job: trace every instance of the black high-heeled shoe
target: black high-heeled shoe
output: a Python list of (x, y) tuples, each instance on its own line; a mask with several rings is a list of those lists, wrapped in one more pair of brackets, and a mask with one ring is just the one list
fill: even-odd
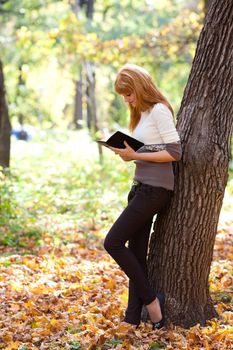
[(164, 325), (164, 311), (165, 297), (163, 293), (159, 293), (159, 291), (156, 295), (157, 299), (158, 298), (160, 305), (161, 310), (162, 318), (159, 322), (152, 322), (152, 327), (153, 331), (155, 329), (161, 329)]

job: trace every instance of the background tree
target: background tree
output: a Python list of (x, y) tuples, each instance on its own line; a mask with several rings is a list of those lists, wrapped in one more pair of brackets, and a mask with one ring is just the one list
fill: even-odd
[[(78, 78), (74, 80), (75, 96), (74, 103), (73, 124), (74, 128), (79, 129), (81, 129), (83, 125), (83, 88), (82, 67), (82, 62), (80, 62), (79, 66)], [(81, 9), (83, 5), (83, 1), (79, 0), (75, 0), (70, 2), (70, 5), (72, 10), (78, 19), (80, 15)]]
[(156, 289), (163, 290), (167, 296), (166, 307), (166, 317), (168, 322), (188, 327), (197, 323), (203, 325), (205, 321), (217, 315), (209, 293), (208, 280), (219, 216), (228, 176), (228, 164), (230, 157), (230, 142), (233, 120), (233, 63), (232, 59), (233, 45), (233, 4), (231, 0), (214, 0), (208, 13), (198, 43), (192, 68), (178, 115), (178, 121), (177, 126), (181, 136), (183, 147), (183, 160), (176, 165), (176, 182), (174, 195), (170, 206), (164, 214), (158, 216), (154, 226), (154, 231), (150, 244), (149, 262), (150, 276)]
[[(9, 108), (10, 115), (14, 122), (21, 122), (35, 124), (41, 121), (41, 115), (46, 119), (51, 118), (46, 108), (41, 102), (38, 84), (34, 84), (33, 88), (29, 86), (28, 82), (33, 70), (39, 69), (48, 57), (49, 53), (53, 55), (52, 45), (48, 45), (49, 41), (47, 37), (47, 43), (43, 42), (43, 48), (40, 47), (42, 41), (41, 37), (48, 27), (52, 27), (53, 23), (51, 24), (47, 14), (43, 13), (43, 7), (41, 3), (34, 0), (30, 2), (17, 0), (15, 1), (8, 0), (0, 5), (0, 9), (4, 15), (0, 18), (1, 26), (0, 33), (1, 31), (0, 43), (2, 55), (2, 61), (7, 72), (6, 77), (6, 88), (8, 92)], [(47, 6), (51, 5), (52, 1), (47, 3)], [(35, 21), (35, 14), (37, 20)]]
[[(69, 126), (71, 121), (75, 124), (81, 124), (75, 121), (82, 115), (81, 106), (90, 111), (91, 98), (84, 99), (84, 103), (78, 101), (81, 97), (81, 92), (85, 94), (88, 80), (94, 82), (93, 73), (87, 80), (82, 70), (83, 62), (89, 61), (96, 78), (95, 92), (90, 95), (95, 98), (95, 104), (98, 108), (98, 116), (100, 126), (107, 123), (110, 127), (117, 122), (122, 126), (126, 124), (124, 107), (113, 93), (112, 81), (117, 69), (126, 62), (130, 61), (145, 66), (161, 84), (161, 88), (171, 97), (173, 105), (178, 108), (183, 87), (187, 79), (188, 67), (191, 62), (199, 30), (200, 12), (188, 11), (181, 1), (166, 0), (163, 5), (150, 4), (146, 1), (135, 0), (133, 3), (129, 0), (118, 2), (114, 0), (106, 1), (95, 1), (95, 11), (93, 12), (93, 1), (80, 1), (76, 0), (62, 1), (51, 0), (45, 1), (9, 0), (0, 6), (5, 15), (1, 17), (0, 43), (3, 54), (2, 59), (7, 74), (6, 85), (9, 101), (9, 110), (13, 125), (18, 122), (19, 114), (23, 115), (25, 123), (29, 123), (39, 127)], [(20, 74), (24, 83), (19, 85)], [(169, 85), (167, 81), (168, 73), (171, 77)], [(92, 13), (93, 18), (87, 18), (87, 14)], [(81, 89), (81, 76), (83, 85)], [(70, 85), (66, 86), (69, 79)], [(62, 98), (57, 97), (62, 94)]]
[(10, 159), (10, 144), (11, 126), (9, 118), (8, 107), (6, 99), (5, 88), (3, 70), (2, 63), (0, 59), (0, 165), (4, 167), (9, 167)]

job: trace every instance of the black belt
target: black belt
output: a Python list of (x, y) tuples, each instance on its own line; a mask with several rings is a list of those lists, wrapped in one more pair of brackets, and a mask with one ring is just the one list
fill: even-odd
[(131, 185), (135, 186), (139, 186), (138, 187), (142, 185), (142, 183), (136, 180), (133, 180), (133, 184)]

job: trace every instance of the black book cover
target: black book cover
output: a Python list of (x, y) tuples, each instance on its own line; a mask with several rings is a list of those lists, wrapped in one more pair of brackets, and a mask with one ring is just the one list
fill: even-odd
[(99, 140), (97, 142), (102, 145), (107, 147), (112, 146), (110, 147), (121, 148), (125, 148), (124, 141), (126, 141), (131, 148), (132, 148), (136, 151), (144, 145), (145, 144), (132, 137), (119, 131), (116, 131), (107, 141), (103, 141)]

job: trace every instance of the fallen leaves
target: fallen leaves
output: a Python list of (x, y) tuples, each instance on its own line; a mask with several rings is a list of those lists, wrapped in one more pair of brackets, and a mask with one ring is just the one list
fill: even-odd
[[(54, 201), (54, 191), (45, 196), (51, 185), (46, 189), (38, 184), (41, 194), (37, 193), (33, 202), (25, 200), (30, 214), (21, 228), (15, 227), (15, 234), (8, 239), (9, 229), (4, 227), (2, 234), (6, 238), (0, 252), (5, 255), (0, 258), (0, 349), (39, 350), (51, 349), (107, 350), (115, 349), (122, 350), (153, 350), (157, 349), (176, 350), (231, 350), (233, 341), (232, 280), (232, 263), (233, 221), (221, 222), (219, 226), (209, 281), (211, 294), (217, 310), (221, 317), (219, 320), (212, 320), (204, 327), (197, 325), (187, 330), (180, 327), (175, 327), (153, 331), (149, 323), (142, 323), (138, 329), (121, 322), (127, 303), (127, 289), (128, 281), (125, 275), (103, 249), (103, 237), (105, 229), (118, 209), (114, 207), (114, 198), (111, 197), (112, 205), (107, 214), (96, 194), (100, 189), (96, 189), (97, 180), (91, 188), (90, 198), (85, 198), (84, 185), (90, 186), (86, 173), (81, 184), (77, 184), (74, 176), (63, 182), (59, 182), (59, 186), (82, 186), (82, 196), (79, 208), (74, 207), (77, 203), (76, 192), (69, 198), (69, 190), (62, 189), (62, 197)], [(69, 201), (69, 208), (75, 208), (72, 218), (65, 215), (67, 197)], [(56, 172), (48, 179), (54, 187), (56, 184)], [(82, 209), (88, 217), (84, 221)], [(117, 170), (116, 174), (126, 175)], [(39, 181), (36, 177), (31, 181)]]
[[(207, 327), (196, 326), (188, 330), (177, 327), (154, 332), (149, 324), (141, 324), (138, 329), (121, 322), (126, 304), (127, 298), (127, 280), (123, 273), (105, 252), (96, 249), (92, 261), (88, 260), (89, 252), (86, 248), (86, 259), (80, 260), (70, 254), (69, 246), (63, 246), (62, 254), (42, 255), (38, 256), (30, 255), (21, 256), (16, 254), (9, 257), (9, 267), (4, 266), (4, 258), (1, 258), (0, 263), (2, 273), (0, 298), (2, 309), (0, 320), (2, 327), (0, 333), (2, 342), (0, 348), (9, 349), (20, 349), (21, 345), (28, 349), (49, 349), (53, 347), (59, 349), (112, 349), (196, 349), (217, 349), (220, 343), (222, 349), (230, 349), (232, 338), (232, 314), (224, 302), (219, 302), (217, 307), (224, 320), (228, 325), (216, 320), (211, 321)], [(221, 264), (214, 262), (211, 277), (213, 282), (227, 281), (219, 290), (230, 287), (229, 280), (229, 263)]]

